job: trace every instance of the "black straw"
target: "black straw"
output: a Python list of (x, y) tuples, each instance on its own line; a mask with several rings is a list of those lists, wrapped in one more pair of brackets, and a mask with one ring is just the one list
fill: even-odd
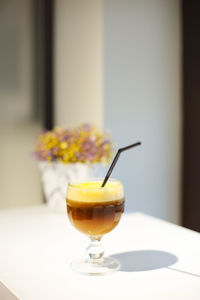
[(122, 152), (137, 146), (142, 144), (140, 143), (142, 142), (138, 142), (136, 143), (135, 143), (125, 147), (119, 149), (116, 154), (108, 171), (101, 186), (102, 187), (104, 187), (110, 176), (114, 167), (117, 162), (118, 159), (121, 153)]

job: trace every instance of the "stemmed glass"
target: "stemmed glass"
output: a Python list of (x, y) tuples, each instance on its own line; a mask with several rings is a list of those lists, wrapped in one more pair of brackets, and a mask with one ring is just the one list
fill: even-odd
[(113, 179), (109, 179), (105, 186), (101, 187), (103, 179), (101, 178), (95, 178), (85, 181), (72, 182), (68, 185), (67, 192), (67, 211), (69, 219), (73, 226), (81, 232), (88, 236), (90, 239), (90, 243), (86, 251), (88, 255), (88, 259), (80, 259), (72, 262), (71, 265), (74, 270), (80, 273), (90, 275), (103, 275), (118, 270), (120, 266), (120, 262), (111, 257), (104, 257), (104, 250), (100, 242), (102, 237), (116, 227), (119, 222), (124, 209), (124, 194), (123, 185), (120, 181)]

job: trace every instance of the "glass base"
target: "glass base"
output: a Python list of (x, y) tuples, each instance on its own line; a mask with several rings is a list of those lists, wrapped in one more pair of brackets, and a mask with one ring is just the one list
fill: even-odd
[(94, 276), (92, 275), (105, 275), (116, 271), (119, 270), (120, 266), (120, 262), (117, 260), (111, 257), (103, 257), (103, 258), (99, 260), (95, 259), (96, 260), (89, 259), (85, 259), (73, 261), (71, 264), (72, 269), (76, 272), (80, 273), (81, 274)]

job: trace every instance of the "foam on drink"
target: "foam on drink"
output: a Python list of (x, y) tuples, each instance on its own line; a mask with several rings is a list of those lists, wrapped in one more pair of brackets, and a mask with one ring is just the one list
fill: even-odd
[(112, 201), (118, 199), (123, 198), (124, 194), (123, 187), (122, 183), (120, 181), (108, 182), (104, 188), (101, 188), (101, 181), (92, 181), (90, 182), (84, 182), (75, 184), (71, 184), (71, 188), (68, 191), (68, 198), (75, 201), (88, 202), (97, 202)]

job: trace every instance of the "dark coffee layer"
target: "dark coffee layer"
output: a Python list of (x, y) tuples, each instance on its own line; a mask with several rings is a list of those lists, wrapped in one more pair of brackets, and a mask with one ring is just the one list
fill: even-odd
[(67, 210), (69, 218), (72, 224), (80, 231), (88, 235), (93, 236), (101, 236), (110, 231), (119, 223), (122, 214), (124, 210), (124, 199), (114, 200), (116, 201), (92, 202), (83, 202), (67, 199)]

